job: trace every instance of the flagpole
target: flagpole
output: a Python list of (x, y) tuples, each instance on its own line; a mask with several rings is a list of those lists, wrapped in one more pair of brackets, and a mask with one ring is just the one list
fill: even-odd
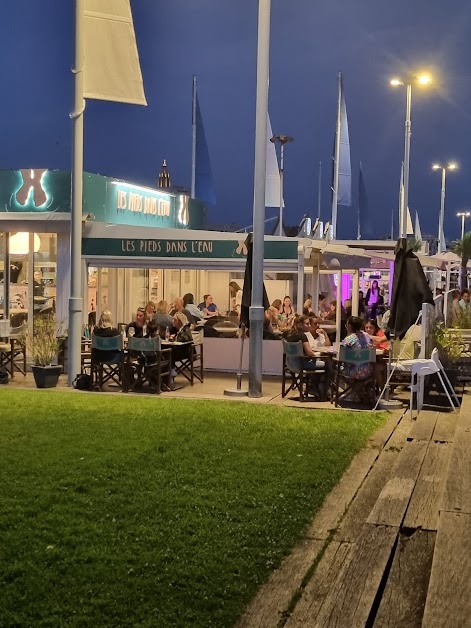
[(360, 208), (361, 188), (361, 181), (362, 165), (360, 161), (359, 183), (359, 189), (358, 206), (357, 227), (357, 240), (361, 240), (361, 235), (360, 216)]
[(71, 387), (74, 377), (81, 372), (81, 347), (82, 315), (83, 305), (82, 301), (81, 270), (82, 211), (83, 203), (83, 159), (84, 125), (83, 117), (85, 108), (85, 103), (83, 95), (83, 71), (84, 59), (83, 50), (84, 46), (83, 29), (84, 0), (75, 0), (75, 62), (73, 70), (74, 78), (74, 111), (70, 115), (73, 122), (73, 142), (71, 188), (71, 254), (68, 343), (68, 383)]
[(318, 213), (317, 217), (320, 221), (321, 213), (321, 191), (322, 171), (322, 161), (319, 161), (318, 182)]
[(250, 330), (249, 345), (249, 397), (262, 397), (262, 352), (264, 312), (263, 303), (264, 230), (265, 206), (266, 154), (266, 135), (267, 127), (266, 120), (268, 104), (269, 59), (270, 37), (270, 20), (271, 0), (259, 0), (257, 65), (256, 102), (255, 148), (254, 187), (253, 212), (253, 259), (252, 282), (252, 299), (249, 311)]
[(191, 198), (195, 200), (196, 174), (196, 108), (197, 86), (197, 77), (193, 75), (192, 88), (192, 142), (191, 165)]
[(338, 101), (337, 116), (335, 140), (334, 163), (334, 171), (332, 191), (332, 217), (331, 221), (332, 239), (336, 239), (337, 220), (338, 198), (339, 166), (340, 156), (340, 143), (341, 121), (341, 110), (342, 88), (342, 75), (340, 71), (338, 74)]

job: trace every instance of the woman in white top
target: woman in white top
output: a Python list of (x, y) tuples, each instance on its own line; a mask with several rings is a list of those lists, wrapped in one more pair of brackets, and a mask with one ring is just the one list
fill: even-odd
[(309, 331), (305, 332), (307, 338), (310, 346), (313, 351), (315, 351), (321, 348), (331, 346), (331, 343), (326, 332), (319, 327), (320, 323), (318, 318), (310, 316), (309, 319)]
[(243, 292), (242, 289), (236, 281), (232, 281), (229, 283), (230, 295), (230, 306), (231, 312), (235, 312), (239, 317), (241, 312), (242, 296)]

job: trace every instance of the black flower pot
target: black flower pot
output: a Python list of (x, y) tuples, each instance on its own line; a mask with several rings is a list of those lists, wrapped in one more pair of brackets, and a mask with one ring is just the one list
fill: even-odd
[(51, 388), (56, 387), (62, 370), (62, 366), (58, 365), (41, 366), (33, 365), (32, 370), (37, 388)]

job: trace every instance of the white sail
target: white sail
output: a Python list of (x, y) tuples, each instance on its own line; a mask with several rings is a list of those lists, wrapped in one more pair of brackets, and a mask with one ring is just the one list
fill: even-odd
[(270, 141), (273, 136), (271, 124), (268, 112), (267, 113), (267, 135), (266, 158), (266, 173), (265, 196), (265, 207), (280, 207), (280, 174), (275, 144)]
[(415, 239), (417, 242), (422, 241), (422, 237), (419, 219), (418, 212), (416, 212), (415, 219), (415, 224), (414, 235)]
[(414, 230), (412, 221), (409, 206), (407, 209), (407, 235), (414, 235)]

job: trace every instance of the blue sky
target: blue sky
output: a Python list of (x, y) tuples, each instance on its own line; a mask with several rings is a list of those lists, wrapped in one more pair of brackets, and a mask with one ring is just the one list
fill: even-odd
[[(430, 170), (434, 160), (457, 160), (461, 169), (448, 177), (445, 234), (450, 239), (460, 234), (456, 210), (471, 208), (471, 149), (471, 91), (470, 54), (471, 6), (463, 0), (438, 1), (378, 0), (313, 2), (309, 0), (272, 0), (269, 108), (274, 132), (289, 134), (296, 139), (285, 152), (285, 217), (288, 224), (297, 224), (304, 213), (317, 214), (317, 167), (323, 161), (322, 215), (330, 216), (330, 165), (336, 110), (336, 73), (343, 71), (354, 170), (353, 189), (356, 198), (358, 162), (362, 161), (373, 225), (377, 236), (390, 232), (391, 211), (396, 208), (403, 147), (405, 92), (389, 88), (388, 78), (420, 67), (432, 71), (436, 79), (432, 89), (413, 92), (410, 208), (419, 211), (423, 233), (436, 233), (440, 198), (440, 176)], [(131, 0), (148, 104), (147, 108), (111, 103), (88, 101), (85, 128), (85, 166), (88, 170), (150, 185), (155, 183), (162, 159), (166, 157), (174, 184), (190, 185), (191, 77), (198, 75), (200, 103), (212, 162), (218, 204), (210, 213), (211, 222), (249, 225), (252, 221), (256, 49), (258, 3), (254, 0)], [(0, 168), (31, 167), (70, 168), (71, 126), (68, 114), (72, 108), (73, 0), (23, 0), (0, 3), (0, 20), (4, 28), (0, 42)], [(339, 235), (355, 237), (356, 207), (339, 209)]]

